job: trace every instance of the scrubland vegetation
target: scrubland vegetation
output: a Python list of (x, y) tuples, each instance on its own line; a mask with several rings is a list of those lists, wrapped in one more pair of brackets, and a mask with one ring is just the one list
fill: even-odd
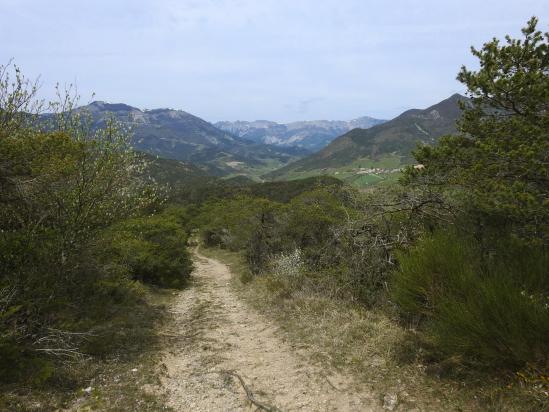
[[(113, 359), (119, 359), (116, 369), (143, 358), (159, 342), (154, 329), (165, 315), (160, 303), (167, 299), (161, 288), (183, 288), (193, 267), (187, 247), (190, 231), (195, 228), (207, 253), (220, 249), (238, 264), (241, 290), (258, 308), (270, 312), (329, 363), (354, 370), (368, 382), (401, 380), (414, 389), (441, 379), (435, 397), (465, 385), (463, 405), (486, 409), (539, 410), (549, 407), (549, 258), (547, 249), (549, 222), (549, 35), (538, 32), (533, 18), (523, 30), (523, 39), (494, 40), (473, 52), (481, 64), (477, 72), (462, 68), (457, 78), (468, 88), (469, 101), (462, 104), (463, 114), (458, 134), (445, 137), (435, 146), (419, 146), (413, 154), (422, 167), (405, 169), (401, 182), (362, 192), (330, 177), (258, 184), (231, 179), (224, 181), (203, 179), (201, 185), (173, 184), (169, 192), (146, 177), (147, 159), (131, 151), (127, 132), (112, 122), (99, 131), (86, 127), (86, 116), (71, 109), (70, 99), (49, 108), (48, 122), (39, 120), (34, 88), (17, 71), (13, 82), (6, 67), (0, 73), (0, 375), (4, 393), (0, 407), (13, 408), (31, 389), (38, 393), (77, 391)], [(62, 395), (47, 401), (51, 408), (71, 402), (74, 397)], [(153, 396), (138, 407), (156, 405)]]
[[(548, 209), (549, 97), (548, 35), (535, 30), (534, 18), (523, 31), (524, 39), (507, 39), (504, 45), (495, 40), (472, 52), (480, 61), (479, 71), (461, 70), (457, 78), (467, 86), (470, 101), (462, 104), (463, 114), (458, 134), (445, 137), (435, 146), (420, 146), (413, 154), (422, 168), (407, 168), (399, 184), (360, 193), (348, 187), (324, 185), (304, 192), (283, 203), (256, 197), (240, 197), (205, 203), (197, 218), (205, 245), (242, 253), (248, 270), (239, 269), (253, 301), (270, 312), (279, 313), (284, 323), (291, 324), (290, 319), (299, 324), (292, 329), (310, 344), (312, 336), (331, 336), (320, 351), (328, 351), (332, 360), (339, 356), (329, 349), (338, 346), (340, 358), (359, 358), (361, 337), (348, 347), (338, 345), (345, 334), (335, 338), (342, 315), (358, 312), (356, 326), (369, 316), (378, 318), (368, 324), (373, 328), (388, 322), (377, 334), (391, 355), (383, 360), (415, 362), (452, 382), (474, 382), (479, 385), (475, 393), (483, 408), (540, 410), (548, 407), (549, 305)], [(334, 324), (314, 333), (331, 315)]]

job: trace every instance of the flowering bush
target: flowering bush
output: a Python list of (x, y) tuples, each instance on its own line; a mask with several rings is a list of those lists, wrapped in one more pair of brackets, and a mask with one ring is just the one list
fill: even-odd
[(295, 278), (299, 276), (302, 272), (304, 265), (301, 249), (296, 248), (292, 252), (284, 253), (279, 254), (272, 258), (270, 264), (271, 268), (270, 273), (275, 276), (280, 277), (290, 277)]

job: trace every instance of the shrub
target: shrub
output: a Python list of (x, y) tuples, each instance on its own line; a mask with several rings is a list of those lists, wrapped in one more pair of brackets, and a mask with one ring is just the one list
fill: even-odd
[(519, 367), (529, 363), (547, 368), (549, 348), (549, 282), (547, 275), (549, 256), (542, 248), (527, 248), (516, 240), (502, 240), (494, 243), (493, 248), (487, 255), (482, 255), (474, 239), (451, 232), (440, 232), (424, 239), (408, 253), (399, 254), (401, 269), (394, 274), (392, 296), (404, 314), (417, 320), (425, 334), (445, 356), (460, 356), (464, 361), (496, 367)]
[(296, 249), (292, 252), (288, 253), (282, 253), (271, 260), (271, 272), (274, 276), (295, 278), (299, 276), (303, 270), (304, 262), (303, 264), (302, 254), (300, 249)]
[[(91, 128), (91, 119), (80, 110), (74, 110), (76, 103), (68, 92), (60, 101), (42, 104), (36, 97), (37, 85), (25, 78), (17, 68), (0, 66), (0, 381), (10, 381), (32, 377), (36, 384), (47, 380), (60, 361), (69, 362), (82, 355), (83, 335), (87, 332), (96, 309), (104, 311), (115, 308), (125, 295), (128, 282), (125, 271), (113, 273), (109, 259), (101, 262), (96, 254), (98, 242), (103, 232), (112, 225), (155, 208), (160, 200), (155, 187), (140, 173), (146, 165), (133, 151), (127, 129), (115, 121), (108, 121), (100, 128)], [(39, 116), (42, 109), (51, 111), (47, 116)], [(105, 321), (108, 315), (93, 319), (97, 322)]]
[(303, 289), (307, 280), (306, 266), (300, 249), (296, 249), (290, 252), (271, 256), (267, 264), (266, 275), (263, 280), (264, 284), (273, 295), (273, 300), (288, 298), (293, 294)]
[(173, 210), (158, 215), (131, 219), (113, 228), (112, 235), (113, 248), (120, 262), (127, 265), (133, 279), (163, 287), (180, 288), (184, 286), (192, 269), (192, 263), (190, 255), (187, 249), (187, 234), (181, 224), (181, 217)]
[[(216, 246), (234, 251), (242, 251), (252, 275), (258, 275), (282, 270), (276, 266), (276, 260), (293, 255), (298, 249), (302, 269), (298, 280), (306, 283), (306, 289), (340, 299), (356, 301), (371, 307), (384, 303), (388, 274), (393, 270), (394, 261), (391, 251), (399, 245), (408, 243), (416, 231), (417, 223), (411, 224), (406, 215), (398, 210), (385, 216), (382, 206), (371, 206), (372, 200), (380, 202), (380, 192), (364, 197), (357, 193), (348, 193), (348, 198), (342, 199), (329, 188), (317, 188), (311, 191), (301, 193), (285, 205), (263, 199), (240, 197), (205, 204), (195, 222), (201, 229), (202, 238), (206, 246)], [(394, 204), (396, 194), (390, 192), (385, 196), (390, 204)]]
[(225, 199), (218, 201), (208, 203), (202, 206), (201, 212), (195, 220), (195, 224), (201, 228), (202, 236), (206, 246), (217, 246), (234, 251), (243, 250), (247, 248), (258, 226), (267, 224), (267, 220), (272, 220), (272, 216), (281, 205), (265, 199), (241, 196), (231, 199)]

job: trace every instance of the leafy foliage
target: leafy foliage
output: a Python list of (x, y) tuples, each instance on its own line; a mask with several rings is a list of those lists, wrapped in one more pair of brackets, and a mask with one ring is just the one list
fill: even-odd
[[(105, 241), (104, 232), (119, 222), (156, 210), (163, 203), (160, 191), (145, 178), (142, 172), (147, 164), (130, 148), (128, 131), (114, 121), (108, 122), (103, 129), (90, 129), (86, 116), (73, 110), (74, 102), (68, 93), (58, 102), (45, 105), (35, 99), (36, 88), (16, 68), (14, 81), (9, 81), (9, 67), (0, 67), (0, 211), (0, 346), (0, 382), (27, 378), (32, 383), (39, 383), (51, 378), (59, 361), (70, 362), (83, 357), (85, 350), (92, 353), (90, 330), (116, 313), (118, 308), (142, 304), (142, 294), (124, 265), (113, 263), (113, 251)], [(163, 253), (173, 253), (185, 244), (168, 237)], [(44, 107), (54, 111), (45, 121), (36, 121)], [(176, 230), (172, 221), (162, 227), (167, 232)], [(109, 346), (107, 340), (101, 346)]]
[(302, 267), (297, 282), (291, 283), (297, 288), (298, 283), (314, 292), (361, 302), (369, 306), (378, 303), (386, 284), (388, 274), (394, 265), (393, 249), (414, 239), (417, 225), (413, 220), (405, 220), (413, 211), (407, 203), (396, 203), (403, 208), (402, 212), (397, 209), (393, 213), (385, 214), (382, 207), (371, 204), (373, 198), (380, 202), (383, 195), (393, 203), (402, 194), (398, 193), (383, 194), (380, 190), (366, 197), (350, 189), (340, 189), (327, 186), (299, 194), (285, 204), (254, 197), (241, 197), (210, 202), (204, 205), (194, 223), (201, 228), (202, 236), (207, 246), (217, 246), (244, 253), (251, 271), (255, 276), (271, 272), (285, 256), (299, 254)]

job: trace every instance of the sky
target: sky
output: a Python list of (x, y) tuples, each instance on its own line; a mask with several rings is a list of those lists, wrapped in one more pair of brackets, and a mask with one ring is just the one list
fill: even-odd
[(167, 107), (184, 110), (210, 121), (267, 119), (281, 122), (322, 119), (347, 120), (366, 115), (389, 119), (410, 108), (425, 108), (465, 88), (454, 79), (461, 65), (475, 69), (476, 62), (470, 51), (471, 44), (478, 47), (493, 37), (518, 36), (521, 28), (533, 14), (540, 18), (540, 28), (546, 32), (549, 27), (549, 0), (224, 0), (0, 0), (0, 65), (13, 60), (29, 78), (40, 77), (42, 97), (52, 98), (55, 84), (76, 84), (83, 104), (93, 100), (130, 104), (141, 109)]

